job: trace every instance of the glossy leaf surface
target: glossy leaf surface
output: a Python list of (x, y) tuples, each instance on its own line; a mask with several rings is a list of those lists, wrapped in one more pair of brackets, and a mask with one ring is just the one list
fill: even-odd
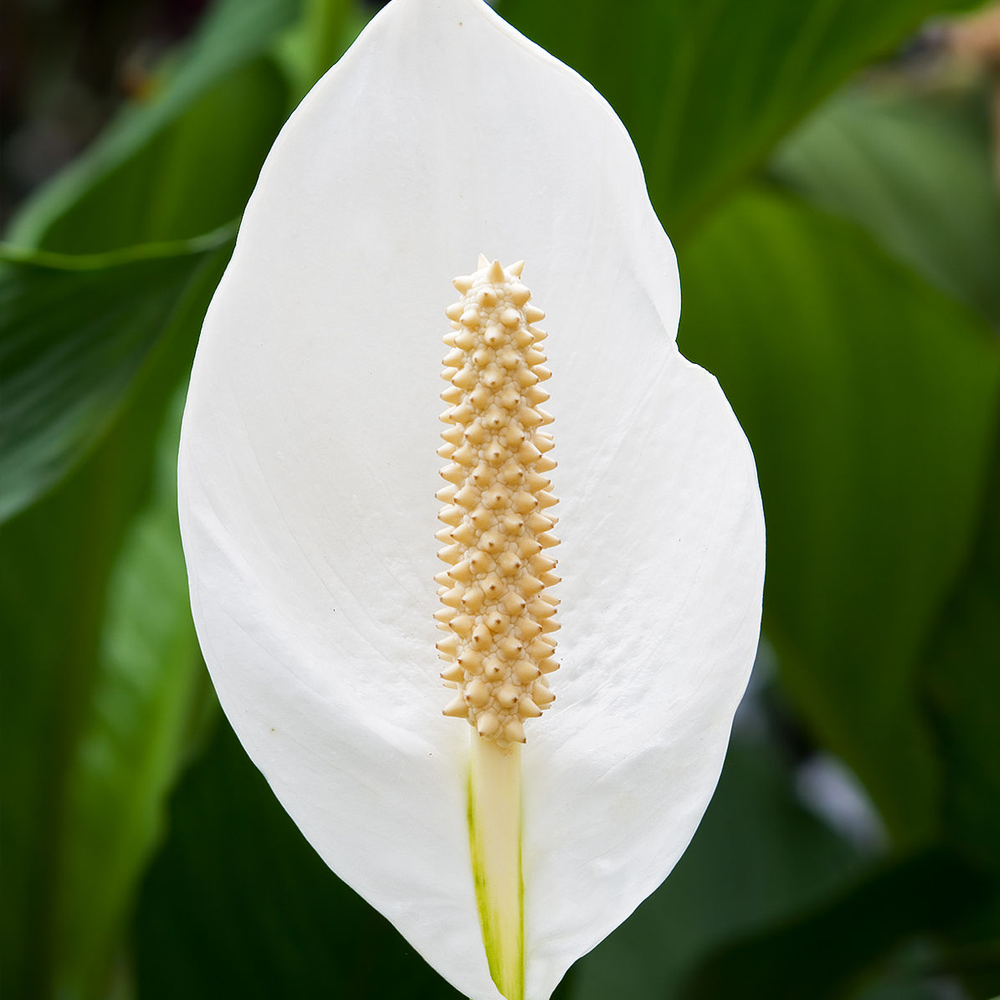
[(675, 242), (684, 239), (706, 210), (726, 193), (733, 183), (762, 163), (774, 142), (849, 74), (874, 57), (886, 55), (927, 17), (953, 4), (922, 0), (887, 0), (874, 6), (866, 0), (832, 0), (806, 4), (796, 0), (766, 0), (751, 4), (720, 0), (627, 0), (613, 5), (595, 0), (504, 0), (500, 11), (530, 37), (573, 66), (609, 100), (631, 133), (644, 165), (654, 205)]
[(908, 97), (868, 90), (850, 91), (830, 102), (782, 144), (770, 166), (774, 175), (815, 204), (867, 229), (885, 248), (945, 292), (977, 309), (996, 326), (1000, 322), (1000, 206), (990, 162), (988, 113), (981, 95)]
[(82, 459), (115, 420), (127, 400), (135, 380), (144, 367), (156, 367), (178, 317), (188, 316), (192, 294), (204, 301), (204, 273), (207, 264), (232, 237), (227, 231), (204, 240), (137, 249), (109, 258), (62, 255), (29, 255), (29, 262), (8, 262), (0, 273), (0, 305), (12, 330), (0, 343), (0, 357), (5, 373), (5, 404), (2, 415), (3, 437), (0, 465), (3, 484), (0, 518), (7, 519), (44, 493)]
[(721, 211), (690, 246), (682, 269), (686, 298), (682, 344), (696, 358), (716, 368), (755, 449), (770, 526), (766, 622), (780, 656), (784, 682), (818, 735), (858, 771), (897, 837), (904, 841), (927, 837), (939, 826), (940, 772), (916, 682), (917, 662), (933, 621), (969, 552), (992, 435), (998, 380), (998, 348), (978, 319), (894, 264), (859, 231), (775, 196), (747, 193)]

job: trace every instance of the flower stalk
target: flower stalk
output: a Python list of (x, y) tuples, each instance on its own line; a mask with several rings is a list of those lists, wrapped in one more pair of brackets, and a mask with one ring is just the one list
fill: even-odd
[(500, 749), (496, 741), (485, 739), (472, 731), (469, 791), (469, 825), (471, 854), (477, 905), (490, 974), (500, 993), (508, 1000), (524, 1000), (524, 895), (521, 862), (521, 746)]

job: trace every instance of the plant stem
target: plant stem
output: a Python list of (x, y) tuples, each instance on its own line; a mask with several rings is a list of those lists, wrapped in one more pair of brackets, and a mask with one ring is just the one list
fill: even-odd
[(473, 730), (471, 734), (471, 764), (469, 798), (470, 846), (477, 902), (485, 950), (492, 979), (505, 1000), (524, 1000), (524, 981), (523, 885), (521, 867), (521, 797), (520, 746), (501, 751), (494, 741), (482, 738)]

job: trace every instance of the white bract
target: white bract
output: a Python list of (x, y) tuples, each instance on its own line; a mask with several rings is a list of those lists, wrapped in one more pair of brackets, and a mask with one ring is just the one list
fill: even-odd
[(716, 381), (676, 351), (679, 284), (673, 251), (648, 202), (639, 162), (626, 132), (609, 107), (585, 81), (509, 27), (480, 0), (393, 0), (300, 105), (273, 146), (245, 215), (235, 253), (206, 317), (185, 415), (179, 467), (182, 529), (198, 633), (227, 717), (282, 803), (329, 866), (392, 922), (439, 973), (474, 1000), (497, 1000), (477, 909), (468, 819), (471, 726), (441, 714), (449, 696), (438, 677), (438, 560), (440, 363), (454, 276), (473, 270), (479, 250), (506, 265), (524, 258), (524, 281), (547, 314), (555, 494), (559, 501), (559, 671), (552, 679), (557, 701), (529, 725), (521, 759), (521, 874), (523, 881), (523, 996), (545, 1000), (573, 961), (596, 945), (663, 881), (687, 845), (713, 792), (757, 643), (764, 560), (763, 523), (752, 453)]

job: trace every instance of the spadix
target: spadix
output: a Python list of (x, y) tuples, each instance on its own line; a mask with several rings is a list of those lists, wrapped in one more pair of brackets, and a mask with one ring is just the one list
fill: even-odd
[(547, 359), (536, 347), (547, 335), (533, 326), (545, 313), (529, 303), (530, 291), (520, 282), (523, 260), (506, 268), (480, 254), (478, 271), (452, 281), (464, 297), (445, 311), (455, 330), (445, 335), (444, 377), (453, 385), (441, 395), (451, 405), (441, 418), (448, 426), (437, 454), (451, 462), (441, 473), (449, 484), (436, 497), (447, 504), (438, 515), (446, 525), (436, 537), (449, 544), (438, 556), (452, 567), (436, 577), (444, 609), (434, 616), (448, 634), (436, 647), (450, 666), (440, 675), (457, 693), (443, 715), (466, 719), (473, 728), (468, 803), (470, 854), (485, 952), (493, 982), (507, 1000), (524, 1000), (524, 928), (519, 744), (526, 743), (524, 721), (539, 717), (555, 698), (544, 675), (559, 668), (554, 658), (557, 602), (546, 589), (559, 581), (544, 550), (558, 543), (549, 532), (556, 522), (540, 512), (556, 503), (545, 476), (556, 464), (543, 455), (553, 447), (552, 438), (541, 428), (555, 419), (540, 407), (550, 396), (537, 385), (551, 374), (540, 364)]
[[(236, 250), (207, 315), (191, 381), (179, 460), (181, 520), (195, 622), (227, 718), (282, 803), (329, 866), (389, 919), (441, 974), (473, 1000), (546, 1000), (570, 964), (600, 941), (662, 881), (684, 850), (714, 789), (757, 642), (763, 572), (763, 524), (751, 450), (714, 379), (679, 355), (673, 340), (680, 305), (674, 254), (650, 206), (635, 151), (611, 110), (582, 79), (507, 26), (481, 0), (392, 0), (296, 111), (275, 143), (244, 215)], [(454, 287), (449, 282), (481, 247), (493, 255)], [(446, 421), (440, 421), (441, 332), (449, 338), (444, 358)]]
[[(451, 665), (441, 677), (459, 692), (443, 711), (445, 715), (467, 719), (480, 737), (494, 741), (502, 751), (525, 741), (524, 720), (540, 716), (554, 699), (544, 675), (558, 668), (554, 659), (555, 601), (545, 588), (558, 582), (543, 551), (557, 542), (548, 532), (556, 522), (540, 512), (555, 502), (544, 476), (556, 463), (542, 455), (552, 448), (552, 439), (542, 428), (554, 418), (540, 407), (550, 396), (537, 385), (550, 375), (540, 364), (547, 358), (534, 347), (546, 334), (529, 326), (545, 315), (527, 303), (531, 293), (520, 281), (523, 261), (506, 269), (480, 255), (478, 271), (454, 280), (464, 299), (446, 311), (454, 328), (443, 340), (452, 350), (446, 357), (444, 375), (461, 394), (443, 393), (450, 406), (441, 417), (449, 426), (438, 454), (451, 462), (441, 474), (450, 484), (436, 494), (447, 505), (438, 516), (447, 526), (436, 537), (450, 544), (438, 555), (452, 567), (436, 577), (446, 611), (436, 616), (448, 636), (436, 646)], [(453, 503), (462, 490), (464, 503)]]

